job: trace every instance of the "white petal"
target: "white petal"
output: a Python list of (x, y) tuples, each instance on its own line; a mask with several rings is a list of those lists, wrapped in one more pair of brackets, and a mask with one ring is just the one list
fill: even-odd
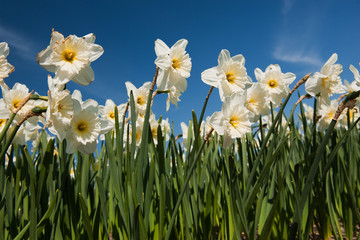
[(224, 135), (224, 117), (222, 112), (221, 111), (219, 112), (215, 112), (211, 117), (209, 123), (219, 135)]
[(157, 56), (166, 55), (170, 53), (170, 49), (162, 40), (158, 39), (155, 42), (155, 52)]
[(94, 43), (96, 38), (94, 34), (93, 33), (89, 33), (91, 34), (88, 34), (82, 37), (86, 42), (92, 44)]
[(114, 128), (114, 125), (110, 122), (106, 120), (102, 119), (100, 119), (100, 134), (104, 134), (108, 132)]
[(168, 84), (170, 76), (171, 70), (164, 70), (160, 69), (158, 75), (156, 83), (157, 83), (157, 87), (159, 91), (163, 91), (168, 89)]
[(73, 81), (81, 85), (85, 86), (89, 85), (93, 80), (94, 82), (94, 72), (90, 65), (86, 65), (79, 73), (72, 78)]
[(217, 67), (213, 67), (213, 68), (208, 69), (202, 72), (201, 74), (201, 78), (203, 82), (211, 86), (213, 86), (217, 88), (219, 87), (219, 84), (222, 78), (222, 77), (218, 71), (218, 69)]
[(134, 95), (134, 92), (138, 89), (130, 82), (129, 81), (125, 82), (125, 83), (127, 91), (128, 97), (130, 97), (130, 92), (132, 91)]
[(218, 57), (218, 65), (222, 67), (224, 63), (230, 60), (231, 58), (230, 59), (230, 54), (228, 50), (224, 49), (220, 52), (220, 53)]
[(283, 78), (284, 82), (286, 85), (290, 85), (296, 78), (296, 75), (292, 73), (288, 72), (288, 73), (283, 74)]
[(100, 45), (96, 44), (91, 44), (90, 52), (90, 56), (89, 60), (92, 62), (99, 58), (104, 52), (104, 50)]
[(1, 44), (0, 42), (0, 56), (2, 56), (7, 57), (9, 53), (9, 48), (7, 43), (6, 42), (2, 42)]
[(244, 59), (243, 55), (239, 54), (240, 55), (236, 55), (232, 57), (232, 60), (238, 62), (240, 62), (243, 67), (245, 64), (245, 57)]
[(172, 63), (169, 55), (160, 55), (162, 56), (158, 56), (155, 61), (155, 65), (159, 67), (160, 69), (165, 70), (169, 69), (170, 68)]
[(256, 78), (259, 83), (264, 77), (264, 74), (261, 69), (257, 68), (254, 70), (255, 76)]
[(172, 49), (179, 48), (185, 50), (186, 47), (188, 43), (189, 42), (185, 39), (181, 39), (177, 41), (171, 48)]
[(231, 146), (234, 142), (235, 139), (231, 138), (231, 136), (229, 134), (225, 133), (224, 136), (223, 148), (227, 148)]

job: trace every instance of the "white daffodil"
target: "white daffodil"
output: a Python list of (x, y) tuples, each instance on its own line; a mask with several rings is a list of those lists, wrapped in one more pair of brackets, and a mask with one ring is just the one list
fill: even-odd
[(352, 65), (350, 65), (349, 69), (351, 70), (354, 76), (354, 78), (358, 86), (360, 86), (360, 75), (358, 69), (357, 69)]
[(218, 66), (208, 69), (202, 72), (201, 77), (202, 81), (209, 85), (210, 85), (219, 89), (220, 99), (223, 101), (225, 97), (229, 96), (233, 93), (243, 93), (245, 89), (251, 86), (252, 82), (251, 78), (247, 74), (245, 66), (245, 58), (241, 54), (231, 57), (229, 51), (224, 49), (220, 53), (218, 59)]
[[(0, 117), (1, 119), (5, 119), (9, 118), (10, 114), (16, 110), (20, 105), (21, 102), (30, 94), (29, 90), (24, 84), (16, 83), (15, 84), (12, 89), (8, 89), (6, 85), (1, 85), (2, 91), (3, 100), (6, 107), (5, 110), (3, 107), (0, 111)], [(43, 104), (43, 101), (39, 100), (33, 101), (35, 100), (30, 100), (25, 104), (17, 114), (16, 118), (15, 119), (16, 121), (20, 120), (23, 116), (35, 106)]]
[(360, 114), (358, 108), (353, 108), (351, 109), (347, 109), (343, 111), (341, 115), (344, 117), (340, 118), (340, 119), (339, 123), (344, 127), (347, 129), (348, 129), (348, 116), (350, 117), (349, 119), (349, 123), (351, 124), (355, 121), (360, 117)]
[[(325, 102), (320, 104), (318, 115), (320, 115), (320, 118), (318, 122), (318, 131), (322, 131), (321, 132), (326, 130), (330, 124), (330, 123), (335, 115), (336, 112), (339, 104), (337, 100), (333, 100), (329, 103)], [(341, 122), (345, 115), (341, 114), (338, 120), (340, 122)], [(336, 123), (335, 128), (339, 128), (341, 124), (337, 124)]]
[(131, 82), (127, 81), (128, 82), (125, 82), (126, 87), (128, 96), (130, 97), (130, 93), (132, 90), (133, 94), (134, 100), (137, 113), (144, 115), (145, 113), (148, 97), (149, 91), (151, 86), (151, 82), (145, 82), (138, 90)]
[[(107, 99), (105, 105), (105, 106), (100, 105), (99, 108), (99, 113), (101, 117), (101, 119), (108, 121), (110, 127), (111, 125), (111, 130), (113, 130), (115, 127), (115, 116), (116, 118), (115, 111), (115, 107), (117, 107), (118, 111), (118, 116), (119, 124), (121, 124), (123, 120), (123, 115), (125, 111), (126, 105), (127, 104), (121, 104), (118, 106), (116, 106), (114, 102), (110, 99)], [(103, 134), (101, 135), (100, 136), (100, 140), (105, 140), (105, 136)]]
[(7, 61), (6, 57), (8, 56), (9, 52), (9, 48), (7, 43), (5, 42), (1, 42), (0, 45), (0, 80), (5, 78), (9, 76), (10, 72), (11, 73), (15, 70), (13, 66), (9, 63)]
[(313, 96), (320, 95), (321, 99), (328, 102), (330, 101), (330, 97), (334, 94), (338, 94), (345, 93), (345, 88), (341, 81), (340, 74), (342, 73), (343, 69), (342, 65), (335, 63), (338, 57), (336, 53), (334, 53), (323, 66), (320, 72), (317, 72), (307, 80), (305, 84), (305, 88), (306, 92)]
[(103, 49), (100, 45), (94, 44), (95, 40), (95, 34), (89, 34), (80, 38), (74, 35), (71, 35), (66, 38), (59, 32), (53, 31), (51, 40), (49, 46), (38, 54), (37, 60), (40, 65), (50, 72), (55, 72), (55, 80), (57, 84), (65, 84), (71, 80), (82, 85), (89, 85), (94, 79), (94, 73), (89, 64), (94, 61), (103, 54)]
[(67, 139), (66, 152), (69, 153), (73, 153), (77, 150), (85, 154), (93, 153), (96, 149), (97, 141), (99, 134), (103, 134), (109, 131), (112, 128), (109, 125), (108, 121), (98, 118), (98, 107), (97, 102), (91, 99), (82, 102), (81, 97), (79, 102), (77, 99), (82, 96), (80, 94), (76, 94), (75, 99), (73, 95), (74, 103), (74, 114), (70, 122), (69, 127), (66, 132), (66, 141)]
[[(136, 126), (136, 131), (135, 136), (136, 142), (136, 146), (139, 147), (141, 143), (142, 133), (143, 132), (144, 118), (138, 116), (136, 122), (134, 123)], [(124, 132), (124, 145), (127, 141), (128, 140), (129, 142), (130, 145), (132, 141), (132, 128), (131, 124), (127, 124), (125, 127)], [(129, 136), (128, 134), (129, 131)], [(128, 135), (128, 138), (127, 137)]]
[[(308, 124), (313, 121), (314, 109), (310, 106), (304, 103), (303, 105), (304, 109), (304, 113), (306, 120)], [(300, 117), (300, 114), (299, 115)]]
[(229, 147), (233, 143), (235, 138), (243, 137), (246, 133), (250, 133), (252, 122), (249, 120), (254, 118), (254, 114), (248, 110), (245, 106), (245, 96), (234, 93), (230, 97), (226, 97), (223, 103), (221, 112), (216, 112), (212, 115), (210, 120), (210, 124), (218, 134), (224, 136), (223, 148)]
[(180, 101), (179, 96), (180, 98), (181, 94), (175, 86), (172, 86), (169, 90), (168, 96), (166, 102), (166, 111), (168, 111), (170, 106), (170, 102), (176, 106), (177, 108), (177, 102), (179, 102)]
[(157, 80), (157, 86), (160, 91), (164, 91), (169, 89), (173, 86), (175, 86), (177, 90), (181, 92), (181, 93), (185, 91), (187, 87), (187, 83), (186, 78), (190, 77), (190, 73), (192, 65), (191, 59), (185, 50), (187, 45), (188, 41), (184, 39), (177, 41), (170, 49), (162, 40), (158, 39), (155, 42), (155, 50), (157, 57), (155, 61), (156, 66), (160, 68)]
[(127, 104), (121, 104), (118, 106), (116, 106), (114, 102), (110, 99), (107, 99), (105, 103), (105, 106), (99, 106), (99, 113), (102, 119), (104, 119), (108, 121), (112, 124), (115, 125), (115, 107), (117, 107), (118, 111), (118, 115), (119, 123), (121, 123), (123, 119), (123, 115), (125, 111), (126, 105)]
[(250, 88), (246, 90), (246, 96), (245, 105), (249, 110), (255, 114), (255, 119), (253, 119), (253, 121), (257, 121), (260, 115), (266, 115), (270, 113), (270, 107), (269, 100), (267, 96), (264, 96), (264, 91), (260, 84), (258, 83), (254, 83)]
[(289, 72), (284, 74), (281, 71), (280, 65), (274, 64), (268, 66), (264, 73), (258, 68), (255, 69), (255, 76), (259, 83), (263, 89), (265, 94), (271, 102), (275, 105), (274, 107), (279, 106), (282, 101), (282, 99), (286, 97), (290, 91), (289, 85), (295, 80), (296, 76), (295, 74)]
[(169, 141), (170, 125), (167, 118), (166, 120), (162, 119), (160, 123), (159, 122), (155, 117), (155, 114), (151, 114), (149, 121), (151, 131), (153, 138), (154, 144), (158, 145), (158, 126), (160, 125), (162, 133), (162, 137), (166, 138), (165, 139), (165, 141)]

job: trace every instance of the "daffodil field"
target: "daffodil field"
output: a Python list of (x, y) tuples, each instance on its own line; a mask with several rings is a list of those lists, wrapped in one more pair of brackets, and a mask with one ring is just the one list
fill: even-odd
[[(343, 68), (337, 61), (337, 54), (333, 54), (318, 72), (298, 77), (291, 73), (283, 73), (278, 64), (269, 65), (264, 72), (258, 68), (254, 70), (256, 81), (252, 80), (245, 67), (245, 58), (241, 55), (230, 56), (229, 50), (221, 50), (218, 59), (218, 65), (203, 71), (201, 75), (202, 82), (209, 85), (208, 95), (204, 97), (202, 112), (192, 112), (192, 119), (181, 123), (182, 135), (175, 134), (170, 119), (157, 118), (151, 110), (153, 99), (160, 94), (167, 94), (166, 110), (180, 101), (180, 96), (186, 89), (192, 66), (191, 58), (185, 49), (188, 43), (184, 38), (169, 47), (161, 40), (155, 40), (155, 61), (153, 82), (145, 82), (139, 89), (130, 82), (124, 82), (129, 98), (128, 102), (118, 105), (108, 98), (104, 106), (92, 99), (83, 100), (81, 92), (77, 90), (70, 92), (65, 85), (71, 80), (85, 87), (96, 78), (90, 64), (101, 56), (104, 50), (96, 42), (93, 33), (82, 37), (71, 35), (65, 38), (61, 33), (53, 31), (49, 45), (38, 54), (37, 60), (40, 66), (49, 71), (47, 92), (37, 93), (18, 82), (10, 89), (7, 78), (15, 69), (7, 60), (9, 49), (7, 42), (0, 43), (0, 83), (2, 90), (0, 105), (0, 239), (316, 239), (360, 239), (360, 167), (359, 110), (360, 78), (359, 71), (351, 65), (354, 80), (351, 84), (341, 79)], [(205, 115), (208, 98), (219, 98), (223, 108), (219, 111)], [(298, 93), (301, 88), (307, 92), (302, 96)]]

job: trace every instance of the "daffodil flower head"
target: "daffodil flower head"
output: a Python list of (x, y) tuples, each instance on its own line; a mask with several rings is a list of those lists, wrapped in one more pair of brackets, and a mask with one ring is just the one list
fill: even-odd
[(66, 38), (59, 32), (53, 31), (51, 40), (49, 46), (38, 54), (37, 60), (40, 65), (50, 72), (55, 72), (55, 76), (54, 80), (58, 84), (65, 84), (71, 80), (81, 85), (89, 85), (94, 79), (94, 73), (89, 64), (94, 61), (103, 54), (103, 49), (100, 45), (94, 44), (95, 38), (94, 34), (89, 34), (80, 38), (74, 35), (71, 35)]
[(73, 93), (74, 113), (69, 126), (66, 132), (66, 141), (67, 139), (66, 152), (69, 153), (74, 153), (78, 149), (81, 153), (88, 154), (93, 152), (96, 150), (96, 146), (99, 134), (103, 134), (111, 130), (111, 125), (105, 120), (99, 118), (98, 104), (95, 100), (89, 99), (83, 102), (81, 98), (81, 92), (76, 92), (78, 93)]
[[(6, 108), (2, 110), (0, 114), (0, 118), (9, 118), (10, 114), (16, 110), (24, 99), (26, 97), (30, 94), (29, 90), (24, 84), (16, 83), (15, 83), (12, 89), (8, 89), (6, 85), (1, 85), (2, 91), (3, 100), (5, 104)], [(42, 101), (37, 100), (35, 101), (28, 101), (21, 109), (17, 114), (15, 120), (19, 120), (20, 119), (29, 111), (34, 107), (37, 105), (41, 105)]]
[(260, 115), (266, 115), (270, 113), (270, 105), (267, 96), (264, 96), (264, 91), (260, 84), (258, 83), (254, 83), (250, 88), (245, 91), (246, 98), (245, 103), (245, 105), (249, 110), (255, 114), (255, 119), (252, 120), (256, 121)]
[(352, 65), (350, 65), (349, 69), (350, 69), (354, 76), (355, 81), (358, 86), (360, 86), (360, 75), (358, 69), (356, 68)]
[(201, 77), (202, 81), (209, 85), (214, 87), (219, 88), (220, 99), (223, 101), (225, 97), (229, 96), (234, 93), (243, 93), (245, 89), (249, 88), (251, 86), (252, 82), (251, 78), (247, 74), (245, 66), (245, 58), (241, 54), (231, 57), (229, 51), (224, 49), (220, 53), (218, 59), (218, 66), (208, 69), (202, 72)]
[(5, 42), (1, 42), (0, 45), (0, 80), (5, 78), (9, 76), (10, 72), (11, 73), (15, 70), (13, 66), (9, 63), (7, 61), (6, 57), (8, 56), (9, 52), (9, 48), (7, 43)]
[[(321, 132), (326, 130), (330, 124), (330, 123), (335, 115), (336, 112), (339, 104), (337, 100), (332, 100), (332, 101), (328, 103), (326, 102), (320, 104), (318, 115), (319, 113), (320, 117), (320, 118), (318, 122), (318, 131), (320, 131)], [(345, 115), (341, 114), (338, 120), (339, 121), (341, 122)], [(337, 124), (336, 126), (335, 124), (335, 128), (339, 128), (341, 124)]]
[(158, 68), (159, 66), (159, 72), (157, 80), (157, 86), (159, 90), (164, 91), (169, 89), (174, 85), (181, 93), (185, 91), (187, 87), (187, 83), (186, 78), (190, 77), (190, 73), (192, 66), (191, 59), (187, 53), (185, 49), (187, 45), (188, 41), (184, 39), (177, 41), (170, 49), (162, 40), (158, 39), (155, 42), (155, 52), (157, 56), (155, 63)]
[(130, 97), (130, 92), (132, 91), (134, 99), (135, 105), (135, 106), (137, 113), (144, 115), (145, 113), (148, 97), (149, 91), (151, 86), (151, 82), (145, 82), (138, 90), (131, 82), (127, 81), (128, 82), (125, 82), (126, 87), (128, 96)]
[(177, 104), (180, 100), (179, 98), (181, 95), (180, 91), (174, 86), (172, 86), (169, 90), (168, 96), (166, 102), (166, 111), (168, 111), (170, 107), (170, 102), (176, 106), (177, 108)]
[(283, 99), (287, 96), (290, 91), (289, 85), (296, 79), (296, 75), (292, 73), (282, 73), (279, 65), (275, 64), (270, 64), (263, 73), (259, 68), (255, 68), (255, 76), (265, 93), (268, 98), (275, 106), (275, 107), (279, 106)]
[(105, 106), (99, 106), (99, 112), (102, 118), (108, 121), (112, 124), (115, 125), (115, 107), (116, 107), (118, 111), (118, 115), (119, 123), (121, 123), (123, 119), (123, 115), (125, 111), (126, 105), (127, 104), (121, 104), (118, 106), (116, 106), (112, 99), (107, 99), (105, 103)]
[(245, 105), (245, 97), (246, 96), (234, 93), (230, 97), (226, 97), (223, 103), (221, 112), (215, 112), (211, 117), (209, 123), (219, 135), (224, 135), (224, 140), (223, 147), (226, 148), (230, 146), (233, 142), (235, 138), (239, 138), (244, 136), (247, 133), (251, 132), (251, 127), (252, 123), (250, 119), (254, 119), (254, 114), (247, 109)]
[(341, 82), (340, 74), (342, 73), (343, 69), (342, 65), (336, 63), (338, 57), (336, 53), (334, 53), (323, 66), (320, 72), (317, 72), (306, 81), (305, 86), (305, 91), (311, 95), (311, 96), (315, 96), (320, 95), (321, 99), (325, 101), (329, 102), (330, 97), (334, 94), (341, 94), (346, 92), (345, 86)]

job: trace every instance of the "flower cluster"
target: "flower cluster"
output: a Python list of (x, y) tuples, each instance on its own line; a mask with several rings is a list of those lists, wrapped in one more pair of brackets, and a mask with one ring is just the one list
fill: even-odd
[[(7, 132), (8, 136), (14, 128), (17, 133), (13, 141), (22, 145), (31, 140), (37, 140), (40, 129), (45, 129), (62, 141), (66, 140), (66, 152), (71, 153), (78, 151), (86, 154), (95, 152), (98, 141), (104, 139), (104, 134), (114, 129), (116, 118), (124, 127), (124, 141), (131, 141), (135, 135), (136, 146), (140, 146), (147, 107), (150, 107), (148, 121), (154, 144), (158, 144), (159, 126), (165, 141), (169, 139), (170, 128), (169, 119), (156, 119), (155, 114), (151, 111), (152, 101), (156, 94), (167, 93), (166, 111), (172, 102), (176, 107), (180, 96), (186, 89), (192, 66), (191, 59), (185, 49), (188, 43), (184, 38), (178, 41), (170, 48), (160, 39), (155, 40), (156, 65), (157, 71), (153, 82), (145, 82), (139, 89), (129, 81), (124, 83), (130, 100), (118, 106), (109, 98), (103, 106), (93, 99), (83, 100), (81, 92), (77, 90), (70, 92), (65, 86), (70, 80), (82, 85), (88, 85), (96, 78), (90, 64), (103, 54), (103, 48), (95, 42), (95, 34), (89, 34), (82, 37), (71, 35), (66, 38), (60, 33), (53, 30), (49, 46), (38, 54), (37, 60), (40, 65), (53, 74), (48, 76), (48, 92), (46, 97), (31, 93), (25, 85), (16, 83), (11, 90), (3, 81), (15, 68), (6, 61), (9, 51), (8, 43), (0, 43), (0, 85), (2, 89), (2, 97), (0, 101), (0, 132), (10, 118), (12, 122)], [(292, 73), (283, 73), (279, 65), (271, 64), (263, 71), (257, 67), (254, 72), (257, 82), (252, 81), (245, 67), (245, 58), (241, 54), (230, 57), (230, 51), (223, 49), (218, 56), (218, 65), (202, 72), (201, 77), (202, 81), (211, 86), (210, 94), (213, 88), (219, 88), (220, 99), (223, 103), (221, 111), (214, 113), (201, 123), (199, 133), (203, 137), (213, 130), (223, 137), (223, 147), (229, 147), (236, 138), (241, 138), (252, 132), (252, 128), (257, 121), (272, 122), (269, 116), (271, 107), (275, 109), (281, 105), (283, 100), (290, 92), (289, 86), (297, 77)], [(343, 70), (342, 65), (336, 63), (338, 54), (333, 54), (320, 71), (309, 78), (305, 85), (305, 89), (309, 95), (317, 98), (319, 103), (318, 111), (314, 114), (312, 108), (304, 104), (307, 121), (318, 121), (318, 130), (323, 131), (327, 128), (337, 109), (338, 101), (329, 99), (335, 94), (349, 93), (360, 90), (360, 73), (354, 66), (350, 65), (355, 81), (342, 83), (340, 76)], [(181, 122), (184, 149), (188, 148), (188, 134), (194, 129)], [(353, 119), (359, 115), (357, 110), (352, 110), (347, 114), (343, 113), (339, 119), (343, 126), (347, 124), (349, 115)], [(134, 113), (128, 106), (132, 95), (134, 102)], [(149, 96), (156, 84), (157, 88), (153, 95)]]

